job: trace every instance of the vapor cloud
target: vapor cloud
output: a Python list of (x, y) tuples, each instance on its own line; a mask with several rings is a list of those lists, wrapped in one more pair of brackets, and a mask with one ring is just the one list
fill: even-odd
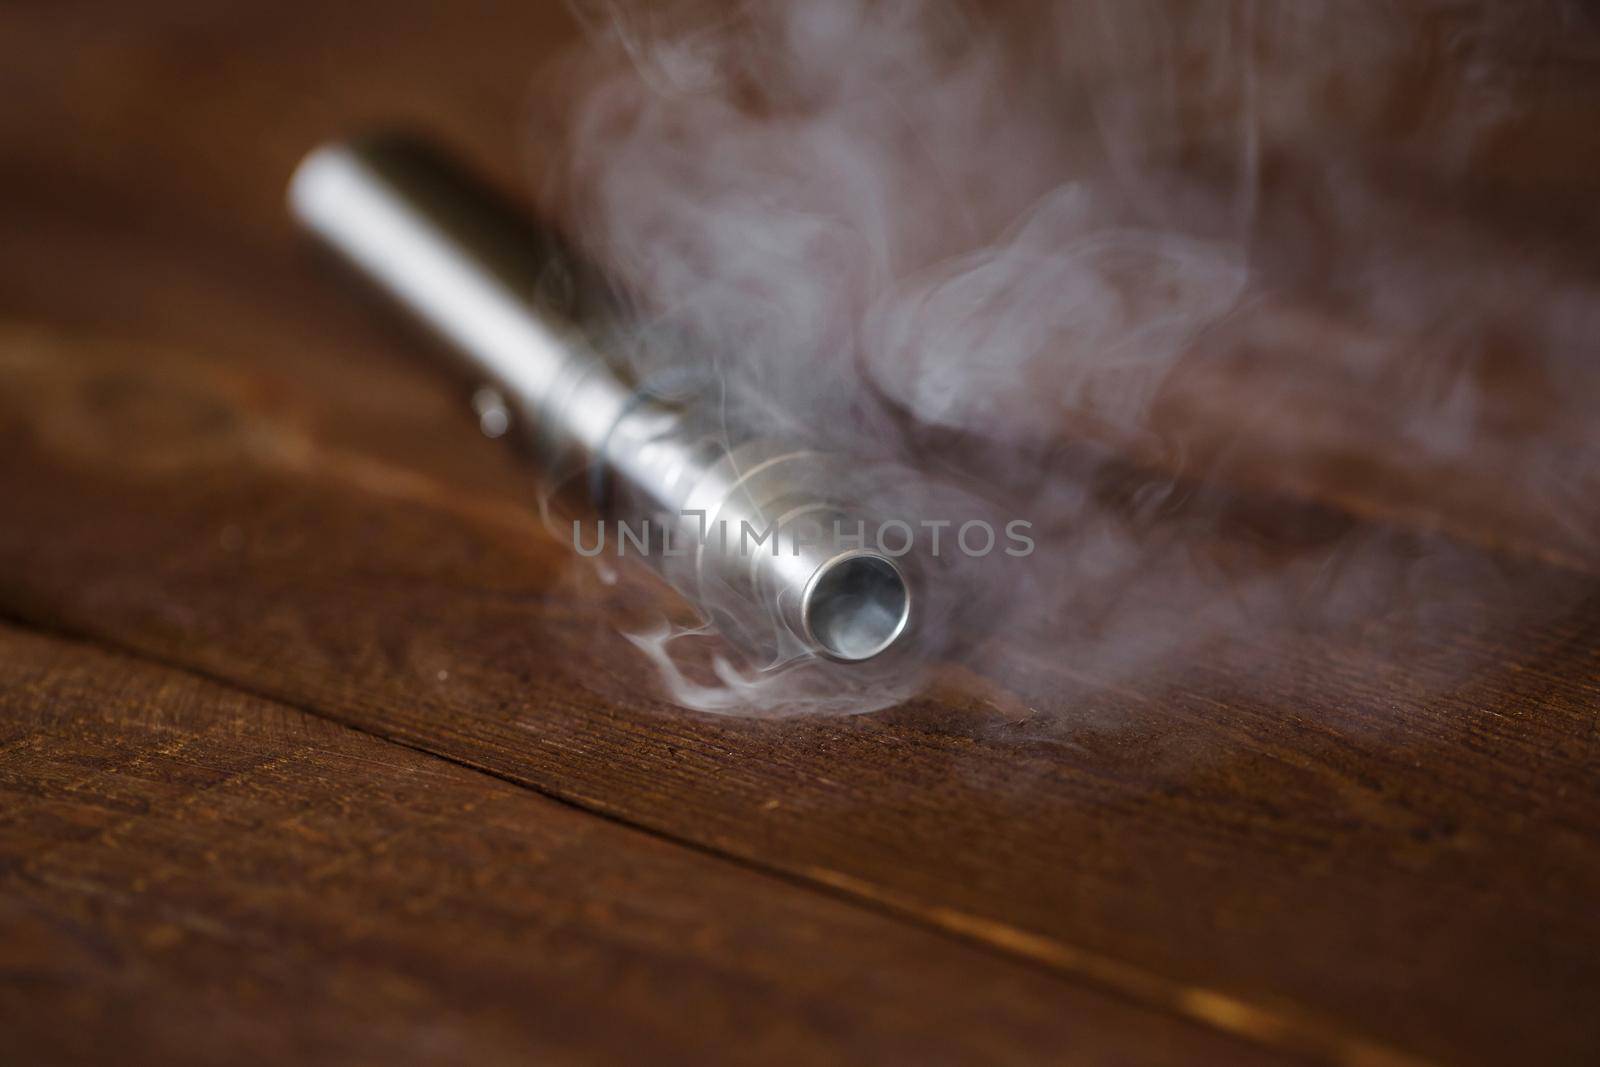
[[(1496, 153), (1539, 105), (1537, 81), (1566, 33), (1592, 27), (1578, 4), (1164, 2), (1155, 0), (979, 5), (911, 0), (750, 0), (742, 4), (574, 3), (590, 38), (567, 72), (582, 87), (549, 190), (552, 208), (637, 297), (640, 323), (628, 355), (648, 379), (685, 367), (715, 372), (708, 408), (729, 427), (755, 425), (866, 459), (861, 486), (914, 515), (988, 508), (1035, 522), (1041, 550), (1015, 566), (940, 570), (920, 660), (955, 659), (1000, 682), (1027, 648), (1048, 650), (1102, 676), (1167, 670), (1201, 647), (1284, 625), (1337, 629), (1503, 610), (1509, 579), (1481, 549), (1528, 545), (1571, 566), (1593, 565), (1597, 494), (1581, 398), (1596, 396), (1594, 347), (1600, 312), (1590, 280), (1495, 192), (1517, 174)], [(915, 665), (843, 679), (825, 663), (740, 663), (703, 625), (662, 623), (630, 631), (678, 703), (739, 715), (866, 712), (906, 698), (923, 682)], [(1288, 501), (1273, 523), (1256, 522), (1260, 499)], [(1488, 547), (1433, 534), (1496, 530)], [(1383, 520), (1373, 527), (1340, 521), (1341, 509)]]

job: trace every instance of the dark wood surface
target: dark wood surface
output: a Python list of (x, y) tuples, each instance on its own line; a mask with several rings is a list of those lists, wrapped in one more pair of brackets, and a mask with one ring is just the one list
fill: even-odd
[(1073, 1055), (1110, 1062), (1244, 1062), (1267, 1057), (1248, 1045), (1055, 978), (1046, 971), (614, 822), (449, 763), (180, 672), (76, 644), (0, 627), (0, 797), (0, 902), (7, 935), (1, 951), (0, 1054), (11, 1064), (57, 1059), (213, 1063), (241, 1057), (268, 1063), (302, 1059), (416, 1063), (626, 1061), (642, 1057), (697, 1064), (718, 1051), (735, 1060), (1009, 1062)]
[[(1395, 543), (1468, 576), (1460, 609), (1383, 619), (1358, 632), (1288, 627), (1178, 651), (1161, 672), (1129, 672), (1074, 652), (1016, 654), (985, 679), (955, 667), (929, 697), (862, 719), (773, 722), (705, 718), (659, 703), (536, 519), (526, 470), (474, 431), (449, 380), (308, 258), (281, 215), (282, 182), (306, 146), (372, 119), (410, 119), (442, 130), (513, 185), (525, 174), (533, 70), (572, 34), (559, 6), (317, 7), (160, 3), (138, 13), (98, 4), (14, 5), (0, 20), (0, 499), (0, 611), (19, 628), (0, 635), (5, 941), (5, 1033), (24, 1060), (90, 1058), (109, 1044), (202, 1061), (218, 1049), (360, 1058), (602, 1058), (644, 1048), (674, 1056), (1007, 1059), (1592, 1062), (1600, 1045), (1600, 610), (1590, 509), (1497, 477), (1411, 484), (1380, 464), (1332, 465), (1315, 481), (1273, 485), (1272, 465), (1244, 459), (1227, 468), (1244, 492), (1286, 494), (1231, 509), (1314, 513), (1362, 545)], [(1271, 377), (1270, 359), (1175, 395), (1170, 415), (1201, 445)], [(1598, 438), (1576, 395), (1545, 396), (1578, 485)], [(1247, 521), (1208, 526), (1209, 552), (1254, 546), (1260, 530)], [(1281, 427), (1265, 419), (1257, 443), (1270, 456)]]

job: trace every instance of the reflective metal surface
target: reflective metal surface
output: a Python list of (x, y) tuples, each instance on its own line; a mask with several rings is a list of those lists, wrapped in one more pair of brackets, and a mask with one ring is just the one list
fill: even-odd
[(809, 651), (846, 663), (871, 659), (894, 647), (908, 631), (914, 605), (906, 573), (895, 560), (854, 540), (864, 527), (837, 495), (848, 479), (848, 465), (829, 455), (759, 439), (729, 441), (724, 426), (710, 427), (633, 383), (605, 353), (602, 289), (551, 233), (537, 229), (423, 145), (405, 139), (382, 137), (320, 147), (301, 164), (290, 185), (289, 206), (298, 220), (458, 352), (481, 381), (472, 403), (485, 433), (520, 435), (553, 485), (584, 481), (606, 516), (639, 530), (652, 521), (650, 559), (677, 590), (696, 601), (730, 639), (760, 655), (782, 659)]

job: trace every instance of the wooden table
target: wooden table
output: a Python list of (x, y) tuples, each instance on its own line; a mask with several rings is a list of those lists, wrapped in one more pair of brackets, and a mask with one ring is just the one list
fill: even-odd
[[(522, 174), (529, 73), (575, 33), (559, 5), (95, 3), (60, 0), (0, 12), (0, 886), (0, 1062), (660, 1061), (1593, 1063), (1600, 1052), (1600, 567), (1593, 499), (1527, 500), (1491, 475), (1430, 496), (1373, 464), (1329, 468), (1325, 482), (1272, 486), (1269, 464), (1235, 463), (1242, 520), (1214, 525), (1224, 545), (1287, 536), (1248, 520), (1264, 509), (1484, 562), (1515, 611), (1446, 613), (1391, 640), (1291, 629), (1203, 651), (1159, 675), (1111, 678), (1072, 658), (1020, 661), (986, 690), (948, 686), (891, 712), (849, 719), (758, 721), (692, 715), (654, 700), (532, 513), (527, 471), (476, 432), (454, 391), (408, 339), (313, 268), (282, 212), (283, 180), (307, 146), (370, 121), (402, 119), (439, 130), (513, 186)], [(1594, 146), (1594, 77), (1554, 89), (1553, 124), (1501, 149), (1483, 179), (1507, 216), (1582, 247), (1595, 230), (1594, 160), (1532, 145)], [(1583, 486), (1600, 427), (1568, 394), (1561, 460)]]

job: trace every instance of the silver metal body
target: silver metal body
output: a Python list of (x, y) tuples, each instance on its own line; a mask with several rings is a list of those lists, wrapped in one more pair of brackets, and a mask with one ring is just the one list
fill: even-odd
[(728, 440), (728, 432), (640, 388), (604, 353), (605, 325), (588, 276), (551, 234), (534, 228), (427, 148), (406, 140), (380, 138), (320, 147), (300, 165), (290, 185), (289, 206), (298, 220), (463, 356), (482, 385), (474, 401), (486, 432), (520, 432), (552, 484), (580, 481), (595, 487), (608, 516), (636, 531), (653, 522), (650, 559), (678, 590), (695, 601), (732, 640), (758, 655), (784, 659), (813, 652), (845, 663), (872, 659), (898, 644), (909, 629), (913, 602), (905, 571), (888, 555), (869, 547), (875, 539), (839, 497), (848, 469), (837, 457), (761, 439)]

